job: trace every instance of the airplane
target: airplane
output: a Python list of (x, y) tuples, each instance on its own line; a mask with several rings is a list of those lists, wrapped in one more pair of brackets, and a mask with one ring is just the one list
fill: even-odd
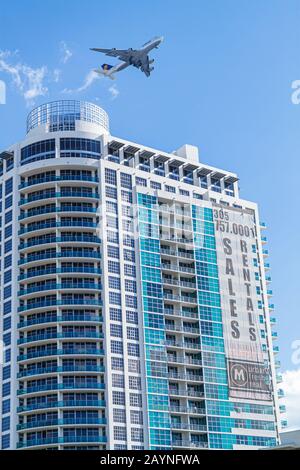
[(141, 48), (136, 50), (131, 48), (126, 50), (118, 49), (114, 48), (110, 49), (98, 48), (91, 48), (90, 50), (103, 53), (108, 56), (115, 57), (123, 61), (114, 66), (107, 64), (102, 64), (101, 68), (95, 70), (96, 73), (103, 75), (113, 80), (115, 79), (114, 74), (126, 68), (131, 65), (143, 71), (148, 78), (155, 67), (151, 66), (155, 59), (150, 59), (148, 53), (153, 49), (159, 47), (163, 40), (163, 36), (159, 37), (156, 37), (145, 43)]

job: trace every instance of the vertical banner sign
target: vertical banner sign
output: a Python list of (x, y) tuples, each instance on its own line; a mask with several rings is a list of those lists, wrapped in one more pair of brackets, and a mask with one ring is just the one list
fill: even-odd
[(260, 269), (254, 266), (253, 258), (258, 257), (252, 248), (257, 246), (256, 237), (256, 225), (253, 215), (245, 211), (228, 208), (222, 208), (214, 205), (214, 217), (219, 273), (225, 349), (227, 361), (229, 396), (237, 398), (271, 400), (270, 381), (270, 372), (264, 361), (264, 356), (261, 344), (259, 314), (263, 312), (258, 307), (258, 296), (256, 288), (259, 284), (255, 277), (255, 273)]

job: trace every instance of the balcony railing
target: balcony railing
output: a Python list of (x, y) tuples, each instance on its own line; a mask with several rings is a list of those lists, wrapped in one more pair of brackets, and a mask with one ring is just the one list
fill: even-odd
[(31, 186), (50, 182), (61, 181), (80, 181), (95, 182), (95, 183), (99, 182), (99, 178), (86, 175), (65, 175), (57, 176), (59, 175), (55, 175), (53, 176), (42, 178), (37, 178), (31, 181), (23, 182), (19, 185), (19, 189), (22, 189)]

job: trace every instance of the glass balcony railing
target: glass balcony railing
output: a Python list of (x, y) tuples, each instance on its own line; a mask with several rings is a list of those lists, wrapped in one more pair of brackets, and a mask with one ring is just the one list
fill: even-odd
[(36, 358), (49, 356), (68, 355), (74, 355), (76, 356), (87, 355), (104, 356), (104, 349), (88, 348), (71, 348), (69, 349), (43, 349), (45, 350), (31, 352), (27, 354), (20, 354), (17, 359), (19, 361), (23, 361)]
[(86, 267), (82, 266), (84, 267), (65, 267), (57, 268), (41, 269), (29, 272), (30, 273), (23, 273), (19, 275), (18, 280), (22, 280), (27, 279), (34, 277), (40, 277), (46, 275), (53, 274), (70, 273), (74, 273), (97, 274), (101, 274), (102, 272), (100, 268), (94, 268)]
[(18, 218), (18, 220), (22, 220), (27, 218), (34, 217), (47, 214), (65, 212), (82, 212), (93, 213), (97, 213), (97, 208), (80, 206), (76, 206), (69, 206), (57, 207), (46, 209), (38, 209), (33, 211), (27, 212), (22, 213)]
[(100, 252), (94, 251), (76, 251), (68, 250), (70, 251), (54, 252), (48, 252), (41, 254), (34, 254), (20, 259), (18, 263), (20, 265), (26, 264), (34, 261), (38, 261), (47, 259), (60, 258), (65, 258), (69, 257), (74, 258), (92, 258), (101, 259), (101, 255)]
[(55, 290), (74, 289), (72, 290), (81, 289), (96, 290), (100, 290), (102, 289), (102, 285), (98, 283), (88, 282), (81, 282), (73, 283), (67, 282), (69, 283), (51, 283), (43, 285), (31, 287), (27, 289), (22, 289), (18, 292), (18, 296), (22, 296), (31, 294), (32, 293), (41, 292), (51, 290)]
[(17, 375), (18, 378), (28, 377), (38, 375), (45, 375), (53, 373), (70, 372), (105, 372), (105, 367), (103, 366), (85, 364), (80, 366), (76, 365), (64, 366), (56, 366), (43, 368), (39, 368), (25, 369), (19, 372)]
[(90, 443), (88, 442), (95, 443), (106, 443), (107, 439), (105, 436), (98, 436), (92, 435), (90, 436), (77, 436), (59, 437), (43, 438), (25, 441), (19, 442), (17, 444), (17, 448), (23, 448), (36, 446), (56, 444), (75, 443)]
[(54, 401), (42, 401), (37, 403), (33, 403), (29, 405), (22, 405), (17, 408), (17, 412), (20, 413), (24, 412), (44, 409), (61, 408), (72, 408), (76, 407), (83, 408), (101, 408), (106, 407), (106, 400), (76, 400)]
[(21, 227), (21, 228), (18, 233), (20, 235), (32, 232), (32, 231), (36, 231), (50, 229), (65, 227), (76, 227), (93, 228), (97, 228), (98, 224), (93, 222), (85, 221), (63, 221), (59, 222), (47, 222), (39, 224), (35, 224), (29, 227)]
[(107, 424), (107, 420), (104, 418), (99, 418), (88, 417), (84, 418), (68, 418), (49, 420), (36, 420), (25, 423), (19, 424), (17, 426), (17, 430), (30, 429), (40, 427), (51, 427), (67, 425), (93, 425), (97, 424), (99, 425), (103, 425)]
[(31, 186), (50, 182), (63, 181), (80, 181), (95, 182), (95, 183), (99, 182), (99, 178), (97, 177), (90, 176), (86, 175), (55, 175), (51, 176), (42, 178), (36, 178), (33, 180), (27, 182), (23, 182), (19, 185), (19, 189), (22, 189)]
[(53, 192), (29, 196), (26, 198), (21, 198), (19, 202), (19, 206), (20, 206), (37, 201), (42, 200), (48, 199), (63, 198), (86, 198), (99, 200), (99, 194), (94, 192), (74, 191), (65, 191), (63, 192)]
[(61, 316), (51, 315), (40, 315), (36, 318), (33, 318), (29, 320), (23, 320), (18, 323), (18, 328), (23, 328), (29, 326), (37, 325), (45, 323), (49, 323), (70, 322), (86, 322), (103, 323), (103, 316), (99, 315), (90, 315), (86, 314), (84, 315), (65, 315)]
[(104, 334), (99, 332), (89, 331), (67, 331), (65, 332), (57, 332), (38, 335), (32, 335), (28, 337), (24, 338), (20, 338), (17, 342), (19, 344), (24, 344), (37, 341), (44, 341), (49, 339), (53, 339), (76, 338), (91, 338), (100, 339), (104, 337)]
[(64, 243), (68, 242), (83, 243), (90, 243), (101, 244), (101, 239), (95, 236), (76, 236), (68, 235), (70, 236), (56, 237), (47, 237), (38, 239), (30, 240), (26, 243), (27, 242), (24, 242), (19, 245), (19, 249), (21, 250), (27, 248), (39, 245), (55, 243)]
[(102, 306), (102, 300), (98, 299), (61, 299), (63, 300), (53, 299), (55, 300), (50, 300), (42, 302), (37, 302), (30, 304), (25, 305), (21, 305), (18, 309), (18, 312), (22, 312), (24, 311), (38, 308), (42, 308), (52, 306), (78, 305), (85, 305)]
[(56, 383), (50, 384), (45, 384), (43, 385), (30, 387), (17, 390), (17, 395), (21, 395), (39, 392), (42, 391), (54, 390), (89, 389), (99, 389), (104, 390), (105, 388), (105, 384), (103, 383), (93, 382), (87, 383), (81, 382), (77, 382), (79, 383), (69, 384)]

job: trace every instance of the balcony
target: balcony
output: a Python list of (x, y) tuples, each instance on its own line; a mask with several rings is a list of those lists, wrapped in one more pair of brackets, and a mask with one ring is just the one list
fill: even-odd
[(82, 315), (62, 315), (64, 316), (56, 315), (42, 315), (37, 317), (30, 320), (21, 320), (18, 324), (19, 329), (32, 326), (37, 325), (48, 323), (55, 323), (53, 324), (60, 323), (69, 322), (76, 323), (74, 322), (83, 323), (87, 322), (96, 323), (103, 323), (103, 316), (100, 315), (84, 314)]
[(187, 440), (172, 440), (172, 447), (176, 448), (177, 447), (186, 449), (197, 448), (208, 448), (208, 443), (204, 442), (198, 442)]
[(174, 429), (179, 430), (196, 431), (207, 432), (207, 427), (206, 425), (196, 424), (184, 423), (177, 421), (171, 421), (171, 427), (174, 431)]
[(106, 443), (107, 439), (105, 436), (97, 436), (91, 435), (93, 436), (77, 436), (59, 437), (43, 438), (20, 442), (17, 443), (17, 448), (35, 447), (54, 444), (79, 443)]
[(34, 185), (43, 184), (51, 182), (62, 181), (81, 181), (97, 183), (99, 182), (99, 178), (97, 177), (90, 176), (86, 175), (65, 175), (57, 176), (59, 175), (55, 175), (53, 176), (42, 178), (37, 178), (29, 182), (23, 182), (20, 184), (18, 189), (21, 189), (29, 187)]
[(181, 413), (189, 414), (193, 414), (206, 415), (206, 411), (205, 408), (202, 408), (197, 406), (191, 407), (179, 406), (175, 406), (171, 405), (170, 408), (169, 407), (171, 413), (178, 413), (183, 414)]
[(165, 307), (164, 310), (164, 314), (166, 315), (180, 317), (188, 318), (193, 319), (199, 319), (199, 316), (198, 312), (196, 312), (190, 309), (186, 309), (182, 310), (174, 308), (175, 309), (170, 309), (169, 307)]
[(98, 299), (65, 299), (61, 300), (55, 299), (53, 300), (49, 300), (41, 302), (36, 302), (31, 304), (23, 305), (18, 308), (18, 312), (23, 312), (28, 310), (37, 309), (55, 306), (78, 305), (84, 305), (95, 306), (99, 307), (102, 306), (102, 300)]
[(100, 268), (94, 268), (82, 266), (83, 267), (68, 267), (54, 268), (56, 267), (45, 269), (38, 269), (29, 273), (22, 273), (18, 278), (19, 281), (29, 279), (33, 277), (40, 277), (55, 274), (64, 274), (66, 273), (71, 274), (71, 273), (75, 274), (79, 273), (88, 274), (94, 274), (98, 275), (102, 274), (102, 272)]
[(42, 427), (54, 427), (66, 425), (103, 425), (107, 424), (107, 420), (104, 418), (92, 418), (86, 417), (88, 418), (80, 418), (82, 419), (77, 418), (49, 420), (35, 420), (30, 422), (19, 424), (17, 426), (17, 430), (21, 430)]
[(70, 236), (56, 237), (48, 236), (44, 238), (29, 240), (26, 244), (26, 242), (21, 243), (18, 248), (21, 250), (35, 246), (40, 245), (60, 243), (86, 243), (101, 244), (101, 239), (95, 236), (91, 235), (92, 236)]
[(183, 356), (184, 355), (178, 355), (168, 354), (167, 357), (167, 362), (169, 363), (180, 364), (197, 365), (202, 366), (202, 361), (199, 359), (192, 358)]
[(33, 203), (37, 201), (53, 199), (68, 198), (74, 198), (78, 199), (79, 198), (99, 200), (99, 194), (95, 192), (73, 191), (65, 191), (63, 192), (52, 192), (41, 194), (29, 196), (26, 198), (21, 198), (19, 202), (19, 206), (23, 206), (24, 205)]
[(186, 381), (199, 382), (203, 382), (203, 376), (198, 374), (191, 374), (185, 373), (187, 374), (181, 373), (169, 372), (168, 375), (169, 379), (181, 380)]
[(41, 292), (51, 290), (69, 290), (67, 289), (78, 290), (82, 289), (89, 290), (97, 290), (97, 291), (102, 289), (102, 285), (98, 283), (88, 282), (76, 283), (51, 283), (43, 285), (33, 287), (26, 289), (22, 289), (18, 292), (18, 296), (23, 296), (38, 292)]
[(106, 408), (106, 401), (102, 400), (67, 400), (65, 401), (44, 401), (40, 403), (37, 403), (25, 406), (20, 406), (17, 408), (17, 412), (20, 413), (31, 411), (58, 408), (76, 408), (74, 407), (83, 408)]
[(73, 227), (92, 228), (94, 229), (98, 227), (98, 224), (93, 222), (85, 221), (65, 221), (61, 222), (47, 222), (39, 224), (34, 224), (33, 226), (27, 227), (21, 227), (21, 228), (18, 233), (19, 235), (23, 235), (30, 232), (34, 231), (36, 232), (45, 230), (58, 228), (65, 227)]
[(89, 338), (100, 339), (104, 338), (104, 334), (94, 331), (67, 331), (65, 332), (57, 332), (37, 335), (33, 335), (24, 338), (20, 338), (17, 342), (17, 344), (25, 344), (38, 341), (43, 342), (41, 341), (46, 341), (50, 339), (57, 339), (80, 338)]
[(18, 362), (25, 361), (42, 357), (63, 356), (65, 355), (70, 356), (72, 355), (77, 356), (91, 356), (89, 355), (100, 357), (104, 356), (104, 349), (88, 348), (82, 348), (60, 349), (52, 349), (46, 349), (39, 351), (32, 352), (27, 354), (20, 354), (17, 358)]
[(80, 389), (105, 390), (105, 384), (103, 383), (93, 382), (87, 383), (81, 382), (77, 382), (79, 383), (69, 384), (58, 383), (39, 385), (41, 386), (36, 386), (28, 388), (25, 388), (17, 390), (17, 395), (21, 395), (52, 390), (67, 390)]
[(37, 375), (46, 375), (54, 373), (71, 372), (98, 372), (100, 373), (105, 371), (105, 366), (90, 365), (86, 365), (80, 366), (75, 365), (69, 366), (56, 366), (44, 368), (26, 369), (20, 371), (17, 375), (18, 378), (29, 377)]

